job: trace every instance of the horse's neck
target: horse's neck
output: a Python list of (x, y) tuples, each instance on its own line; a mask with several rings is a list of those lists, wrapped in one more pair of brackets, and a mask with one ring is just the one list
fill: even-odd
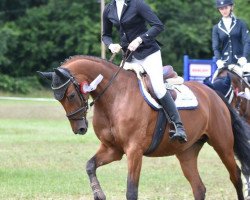
[[(110, 106), (114, 105), (115, 98), (116, 99), (122, 99), (119, 97), (123, 97), (127, 96), (128, 88), (131, 83), (129, 83), (129, 81), (133, 81), (131, 76), (128, 75), (128, 72), (123, 71), (125, 70), (120, 70), (116, 77), (114, 79), (114, 75), (118, 72), (119, 68), (110, 63), (102, 62), (90, 63), (89, 61), (89, 64), (83, 63), (83, 67), (79, 67), (80, 71), (79, 74), (85, 76), (83, 77), (88, 77), (88, 83), (90, 84), (98, 75), (102, 75), (103, 79), (97, 87), (96, 90), (92, 91), (90, 94), (92, 97), (94, 99), (98, 97), (97, 101), (108, 106)], [(85, 80), (80, 80), (83, 81)]]

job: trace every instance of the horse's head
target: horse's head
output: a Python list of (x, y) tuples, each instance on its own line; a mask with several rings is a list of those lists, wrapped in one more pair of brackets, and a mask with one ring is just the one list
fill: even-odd
[(210, 77), (208, 77), (205, 79), (204, 79), (203, 83), (208, 86), (214, 90), (215, 90), (223, 94), (228, 100), (231, 104), (232, 99), (234, 95), (234, 92), (232, 86), (231, 78), (229, 74), (227, 72), (226, 76), (218, 76), (211, 82), (208, 78)]
[(230, 92), (231, 88), (231, 79), (228, 73), (225, 77), (216, 77), (213, 83), (213, 85), (215, 89), (216, 90), (221, 92), (224, 96), (228, 98), (228, 93)]
[(62, 105), (64, 108), (66, 112), (66, 116), (67, 116), (70, 122), (72, 129), (75, 134), (79, 134), (83, 135), (87, 132), (88, 124), (86, 117), (88, 106), (88, 95), (82, 93), (80, 89), (80, 85), (79, 84), (74, 77), (70, 74), (69, 70), (68, 70), (64, 68), (60, 67), (56, 69), (54, 69), (54, 72), (38, 72), (40, 76), (49, 80), (52, 82), (51, 87), (54, 93), (54, 95), (55, 99), (59, 101)]

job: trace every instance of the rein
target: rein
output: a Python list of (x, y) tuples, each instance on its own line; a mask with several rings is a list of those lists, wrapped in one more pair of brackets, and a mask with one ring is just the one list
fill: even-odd
[[(90, 106), (93, 106), (96, 101), (101, 97), (110, 86), (113, 82), (114, 80), (117, 76), (123, 67), (124, 67), (125, 63), (130, 56), (133, 52), (128, 50), (127, 50), (124, 57), (123, 58), (122, 63), (121, 61), (121, 65), (118, 70), (112, 77), (109, 82), (101, 92), (101, 94), (100, 92), (94, 100), (93, 98), (93, 100), (90, 104)], [(113, 59), (113, 56), (110, 58)]]

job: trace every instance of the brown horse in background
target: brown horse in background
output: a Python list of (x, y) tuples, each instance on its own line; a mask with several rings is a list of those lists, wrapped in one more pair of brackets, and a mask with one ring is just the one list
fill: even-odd
[[(60, 101), (66, 112), (71, 125), (72, 129), (75, 134), (85, 134), (88, 127), (86, 116), (88, 108), (88, 102), (89, 94), (94, 100), (94, 106), (93, 125), (95, 133), (101, 143), (99, 148), (96, 153), (87, 163), (86, 170), (89, 177), (95, 200), (102, 200), (106, 198), (96, 175), (96, 169), (99, 167), (121, 159), (126, 153), (128, 166), (127, 187), (126, 198), (130, 200), (138, 199), (138, 193), (139, 181), (142, 164), (142, 158), (149, 147), (151, 143), (158, 113), (147, 104), (140, 93), (136, 76), (133, 72), (121, 69), (115, 80), (113, 76), (120, 68), (112, 63), (99, 58), (86, 56), (75, 56), (65, 61), (59, 68), (51, 72), (38, 72), (44, 77), (52, 81), (52, 87), (56, 99)], [(157, 149), (146, 156), (153, 157), (176, 155), (180, 163), (184, 175), (191, 185), (195, 200), (201, 200), (205, 199), (206, 188), (202, 181), (198, 171), (197, 162), (198, 155), (205, 142), (213, 147), (229, 172), (230, 179), (235, 188), (239, 200), (244, 200), (242, 188), (241, 173), (233, 155), (237, 155), (241, 163), (250, 166), (250, 148), (247, 136), (250, 130), (246, 130), (245, 125), (236, 112), (217, 95), (215, 91), (200, 83), (196, 82), (186, 82), (185, 84), (191, 89), (197, 98), (199, 104), (197, 108), (193, 110), (181, 110), (180, 113), (188, 138), (188, 142), (182, 145), (176, 141), (171, 141), (169, 137), (169, 125), (167, 125), (165, 133), (162, 140)], [(83, 83), (91, 83), (100, 73), (104, 78), (94, 91), (93, 90), (88, 93), (81, 91)], [(113, 81), (107, 89), (106, 87), (112, 78)]]
[[(247, 80), (243, 77), (244, 75), (240, 73), (241, 67), (236, 64), (231, 64), (217, 70), (213, 76), (211, 81), (209, 81), (210, 76), (209, 78), (208, 76), (204, 81), (204, 83), (213, 89), (217, 91), (222, 93), (231, 105), (231, 106), (235, 108), (241, 117), (250, 125), (250, 100), (247, 99), (237, 95), (241, 92), (245, 92), (245, 88), (246, 88), (250, 89), (250, 86)], [(244, 165), (243, 164), (242, 169), (243, 173), (246, 179), (246, 185), (247, 195), (250, 200), (250, 170), (247, 166), (246, 169)]]
[[(231, 80), (232, 86), (232, 88), (234, 92), (234, 96), (232, 100), (231, 105), (236, 108), (241, 116), (250, 124), (250, 100), (248, 100), (245, 98), (238, 96), (239, 91), (240, 92), (244, 92), (246, 87), (250, 89), (250, 86), (248, 82), (241, 76), (237, 73), (232, 66), (230, 67), (226, 66), (220, 70), (219, 71), (217, 77), (224, 77), (229, 76)], [(213, 78), (216, 80), (216, 77)], [(235, 65), (236, 67), (239, 65)]]

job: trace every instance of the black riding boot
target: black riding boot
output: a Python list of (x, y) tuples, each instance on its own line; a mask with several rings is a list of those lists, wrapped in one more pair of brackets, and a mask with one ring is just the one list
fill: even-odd
[(170, 136), (172, 140), (178, 139), (180, 143), (188, 142), (187, 141), (187, 136), (186, 136), (184, 128), (179, 115), (178, 111), (174, 102), (171, 95), (170, 95), (168, 91), (167, 91), (165, 95), (160, 99), (159, 100), (165, 112), (165, 113), (169, 119), (171, 124), (173, 125), (175, 130), (171, 130), (170, 132)]

